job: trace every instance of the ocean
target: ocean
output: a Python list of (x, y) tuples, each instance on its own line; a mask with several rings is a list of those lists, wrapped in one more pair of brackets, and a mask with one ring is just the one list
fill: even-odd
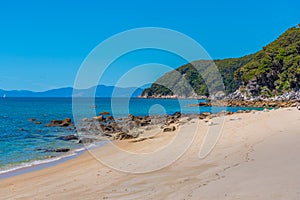
[[(171, 99), (164, 99), (114, 98), (113, 100), (109, 98), (97, 98), (92, 101), (84, 98), (78, 99), (74, 105), (71, 98), (0, 98), (0, 174), (17, 169), (55, 160), (68, 156), (72, 156), (83, 149), (82, 145), (75, 142), (61, 140), (60, 137), (76, 133), (74, 128), (58, 127), (46, 127), (47, 123), (54, 119), (58, 119), (71, 118), (73, 122), (74, 118), (81, 119), (86, 117), (90, 118), (98, 114), (102, 111), (109, 111), (115, 118), (126, 117), (130, 114), (142, 116), (149, 115), (157, 115), (172, 114), (179, 111), (185, 114), (194, 114), (202, 112), (219, 112), (223, 110), (232, 111), (250, 109), (252, 108), (227, 107), (221, 107), (213, 109), (209, 107), (192, 107), (188, 105), (200, 102), (197, 100), (187, 99), (183, 100)], [(38, 149), (56, 149), (58, 148), (68, 148), (73, 151), (68, 154), (57, 152), (46, 152)], [(30, 120), (33, 117), (35, 121)], [(76, 112), (76, 116), (72, 115)]]

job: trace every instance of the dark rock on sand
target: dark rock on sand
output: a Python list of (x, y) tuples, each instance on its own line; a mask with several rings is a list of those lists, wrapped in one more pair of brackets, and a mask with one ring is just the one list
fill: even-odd
[(179, 112), (175, 112), (173, 115), (169, 116), (170, 115), (165, 115), (165, 119), (166, 117), (165, 121), (165, 125), (169, 125), (179, 121), (180, 117), (181, 119), (182, 114)]
[(163, 132), (172, 132), (176, 130), (176, 127), (174, 126), (169, 126), (164, 128), (163, 127)]
[(180, 112), (176, 112), (173, 114), (174, 118), (175, 119), (179, 119), (181, 117), (181, 113)]
[(202, 119), (207, 119), (211, 118), (211, 116), (212, 114), (208, 112), (203, 112), (205, 113), (201, 113), (199, 116), (199, 119), (204, 120)]

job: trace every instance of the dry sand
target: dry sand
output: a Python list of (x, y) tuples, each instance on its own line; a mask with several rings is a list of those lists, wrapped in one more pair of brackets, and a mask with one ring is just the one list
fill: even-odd
[[(141, 199), (249, 199), (300, 199), (300, 112), (295, 108), (288, 108), (265, 112), (260, 112), (244, 114), (237, 114), (226, 116), (222, 136), (209, 156), (204, 159), (198, 157), (201, 144), (210, 126), (196, 119), (182, 126), (178, 134), (186, 137), (191, 137), (193, 131), (197, 130), (196, 136), (191, 146), (179, 160), (160, 170), (143, 174), (131, 174), (117, 171), (100, 163), (93, 155), (103, 154), (106, 158), (110, 158), (121, 166), (129, 167), (129, 159), (120, 154), (113, 152), (110, 145), (94, 150), (92, 155), (88, 152), (76, 158), (56, 166), (6, 179), (0, 180), (0, 199)], [(150, 153), (173, 141), (175, 132), (157, 134), (151, 139), (133, 143), (128, 141), (121, 141), (116, 144), (121, 149), (137, 153)], [(161, 155), (157, 160), (165, 161), (169, 157)], [(145, 161), (148, 167), (160, 166), (154, 162), (150, 164)]]

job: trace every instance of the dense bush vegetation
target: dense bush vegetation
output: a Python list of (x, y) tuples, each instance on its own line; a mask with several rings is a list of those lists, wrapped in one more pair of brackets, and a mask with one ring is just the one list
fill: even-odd
[(240, 80), (244, 85), (248, 85), (250, 80), (257, 82), (258, 88), (251, 93), (258, 94), (263, 93), (267, 91), (270, 95), (280, 94), (284, 92), (293, 90), (294, 89), (299, 89), (300, 83), (300, 28), (293, 27), (288, 30), (276, 40), (270, 44), (263, 48), (264, 49), (255, 54), (251, 62), (248, 63), (239, 69), (236, 73), (236, 79)]
[[(231, 93), (241, 87), (254, 95), (258, 95), (262, 94), (270, 96), (294, 89), (300, 89), (300, 27), (294, 27), (289, 29), (275, 41), (268, 45), (258, 52), (244, 57), (210, 61), (202, 60), (193, 62), (180, 67), (166, 74), (160, 78), (149, 88), (143, 91), (143, 95), (148, 96), (171, 95), (185, 96), (202, 95), (207, 95), (223, 89), (222, 87), (224, 82), (226, 94)], [(222, 77), (222, 82), (221, 84), (219, 74), (213, 73), (216, 65)], [(209, 91), (207, 86), (209, 86)]]

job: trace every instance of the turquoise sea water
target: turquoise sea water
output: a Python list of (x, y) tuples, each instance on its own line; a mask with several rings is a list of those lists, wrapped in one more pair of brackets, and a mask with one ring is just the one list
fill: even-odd
[[(190, 107), (189, 104), (193, 104), (198, 102), (198, 100), (155, 99), (142, 99), (134, 98), (129, 100), (125, 98), (114, 99), (106, 98), (98, 98), (93, 101), (92, 105), (89, 99), (80, 99), (75, 103), (79, 106), (72, 106), (72, 98), (0, 98), (0, 174), (14, 168), (18, 168), (40, 163), (51, 157), (50, 161), (60, 157), (64, 153), (38, 151), (37, 149), (45, 149), (68, 148), (73, 150), (83, 148), (81, 145), (74, 142), (60, 140), (59, 137), (76, 133), (74, 128), (46, 127), (45, 125), (54, 119), (72, 118), (75, 112), (78, 119), (88, 117), (92, 117), (101, 111), (107, 111), (112, 113), (115, 118), (128, 116), (129, 113), (142, 116), (149, 115), (157, 115), (172, 114), (177, 111), (187, 114), (193, 114), (203, 112), (219, 112), (223, 110), (233, 111), (249, 109), (250, 108), (225, 108), (223, 107), (211, 109), (210, 107)], [(36, 124), (28, 120), (30, 118), (36, 118), (42, 124)], [(72, 113), (72, 108), (77, 109)]]

